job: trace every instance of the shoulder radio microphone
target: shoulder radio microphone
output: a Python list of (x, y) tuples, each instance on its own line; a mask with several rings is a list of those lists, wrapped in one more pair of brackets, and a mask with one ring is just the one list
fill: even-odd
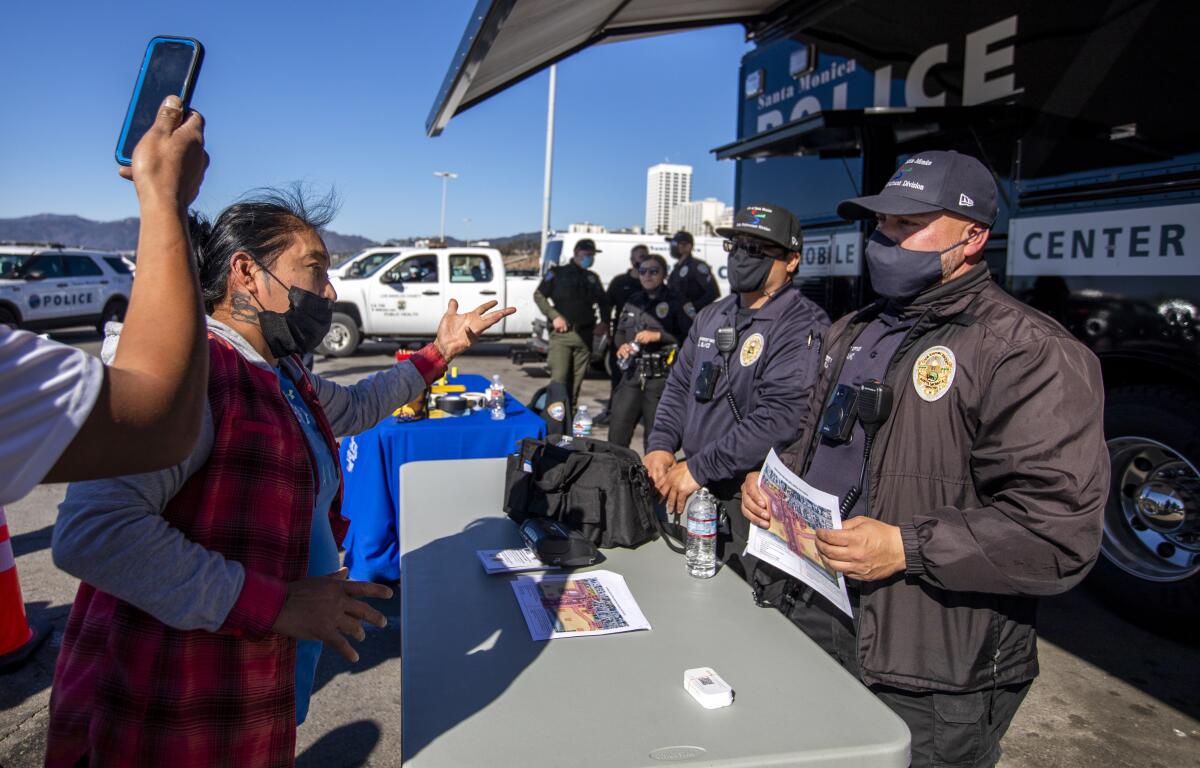
[(841, 515), (846, 516), (854, 506), (865, 487), (872, 443), (879, 429), (890, 415), (893, 401), (893, 391), (889, 385), (876, 379), (871, 379), (859, 386), (856, 405), (858, 419), (862, 424), (865, 437), (863, 463), (858, 484), (847, 493), (841, 504)]

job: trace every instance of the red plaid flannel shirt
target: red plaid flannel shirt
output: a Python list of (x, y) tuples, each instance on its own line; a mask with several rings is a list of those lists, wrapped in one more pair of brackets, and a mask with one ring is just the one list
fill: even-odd
[[(158, 765), (182, 768), (221, 766), (292, 766), (295, 746), (295, 640), (270, 632), (284, 602), (287, 583), (306, 577), (315, 487), (309, 446), (272, 373), (248, 362), (229, 343), (210, 333), (209, 401), (216, 431), (209, 461), (185, 485), (164, 511), (164, 517), (193, 541), (245, 566), (245, 587), (219, 633), (175, 630), (128, 604), (85, 583), (81, 585), (67, 625), (55, 674), (46, 766), (72, 768), (85, 753), (92, 766)], [(306, 374), (296, 387), (317, 420), (336, 457), (333, 435)], [(341, 542), (348, 524), (340, 515), (341, 489), (329, 515), (336, 540)], [(417, 369), (430, 376), (430, 361), (422, 360)]]

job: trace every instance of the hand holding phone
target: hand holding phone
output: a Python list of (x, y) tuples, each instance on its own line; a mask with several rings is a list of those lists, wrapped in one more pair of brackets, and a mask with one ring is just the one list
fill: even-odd
[(155, 36), (148, 44), (117, 143), (116, 158), (119, 164), (129, 167), (132, 163), (134, 149), (155, 121), (160, 108), (167, 96), (174, 95), (180, 99), (183, 111), (188, 109), (204, 56), (203, 46), (193, 38), (170, 36)]

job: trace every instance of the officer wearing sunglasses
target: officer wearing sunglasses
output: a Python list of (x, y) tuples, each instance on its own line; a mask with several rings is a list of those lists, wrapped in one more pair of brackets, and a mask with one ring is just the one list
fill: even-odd
[(730, 556), (743, 548), (750, 525), (740, 513), (740, 483), (747, 473), (760, 467), (769, 451), (791, 445), (806, 414), (821, 358), (821, 337), (829, 322), (827, 316), (791, 282), (801, 260), (802, 234), (798, 220), (787, 210), (775, 205), (751, 205), (738, 211), (732, 227), (717, 230), (726, 240), (731, 295), (699, 311), (672, 368), (657, 410), (644, 462), (670, 513), (681, 513), (690, 494), (706, 486), (728, 510), (730, 533), (721, 541), (722, 557), (739, 571), (740, 565)]
[(669, 290), (665, 284), (667, 273), (666, 259), (658, 254), (649, 254), (638, 265), (639, 290), (628, 298), (617, 315), (617, 328), (614, 338), (619, 379), (611, 400), (609, 442), (628, 448), (639, 419), (644, 427), (643, 445), (647, 442), (658, 406), (677, 347), (685, 335), (684, 329), (690, 321), (678, 296)]

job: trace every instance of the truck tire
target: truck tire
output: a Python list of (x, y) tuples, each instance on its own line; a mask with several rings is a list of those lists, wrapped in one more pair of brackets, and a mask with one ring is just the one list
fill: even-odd
[(127, 302), (122, 299), (115, 298), (109, 300), (106, 304), (97, 323), (96, 330), (103, 337), (106, 325), (109, 321), (118, 322), (123, 322), (125, 314), (127, 310)]
[(1105, 431), (1111, 462), (1111, 490), (1104, 514), (1104, 528), (1100, 554), (1087, 585), (1107, 604), (1128, 619), (1144, 627), (1171, 635), (1180, 635), (1187, 626), (1189, 633), (1200, 613), (1200, 434), (1195, 427), (1200, 421), (1200, 399), (1170, 386), (1132, 386), (1111, 389), (1106, 396)]
[(353, 355), (357, 350), (361, 341), (361, 334), (357, 324), (353, 318), (343, 313), (333, 312), (330, 329), (317, 349), (318, 353), (332, 357), (347, 357)]

